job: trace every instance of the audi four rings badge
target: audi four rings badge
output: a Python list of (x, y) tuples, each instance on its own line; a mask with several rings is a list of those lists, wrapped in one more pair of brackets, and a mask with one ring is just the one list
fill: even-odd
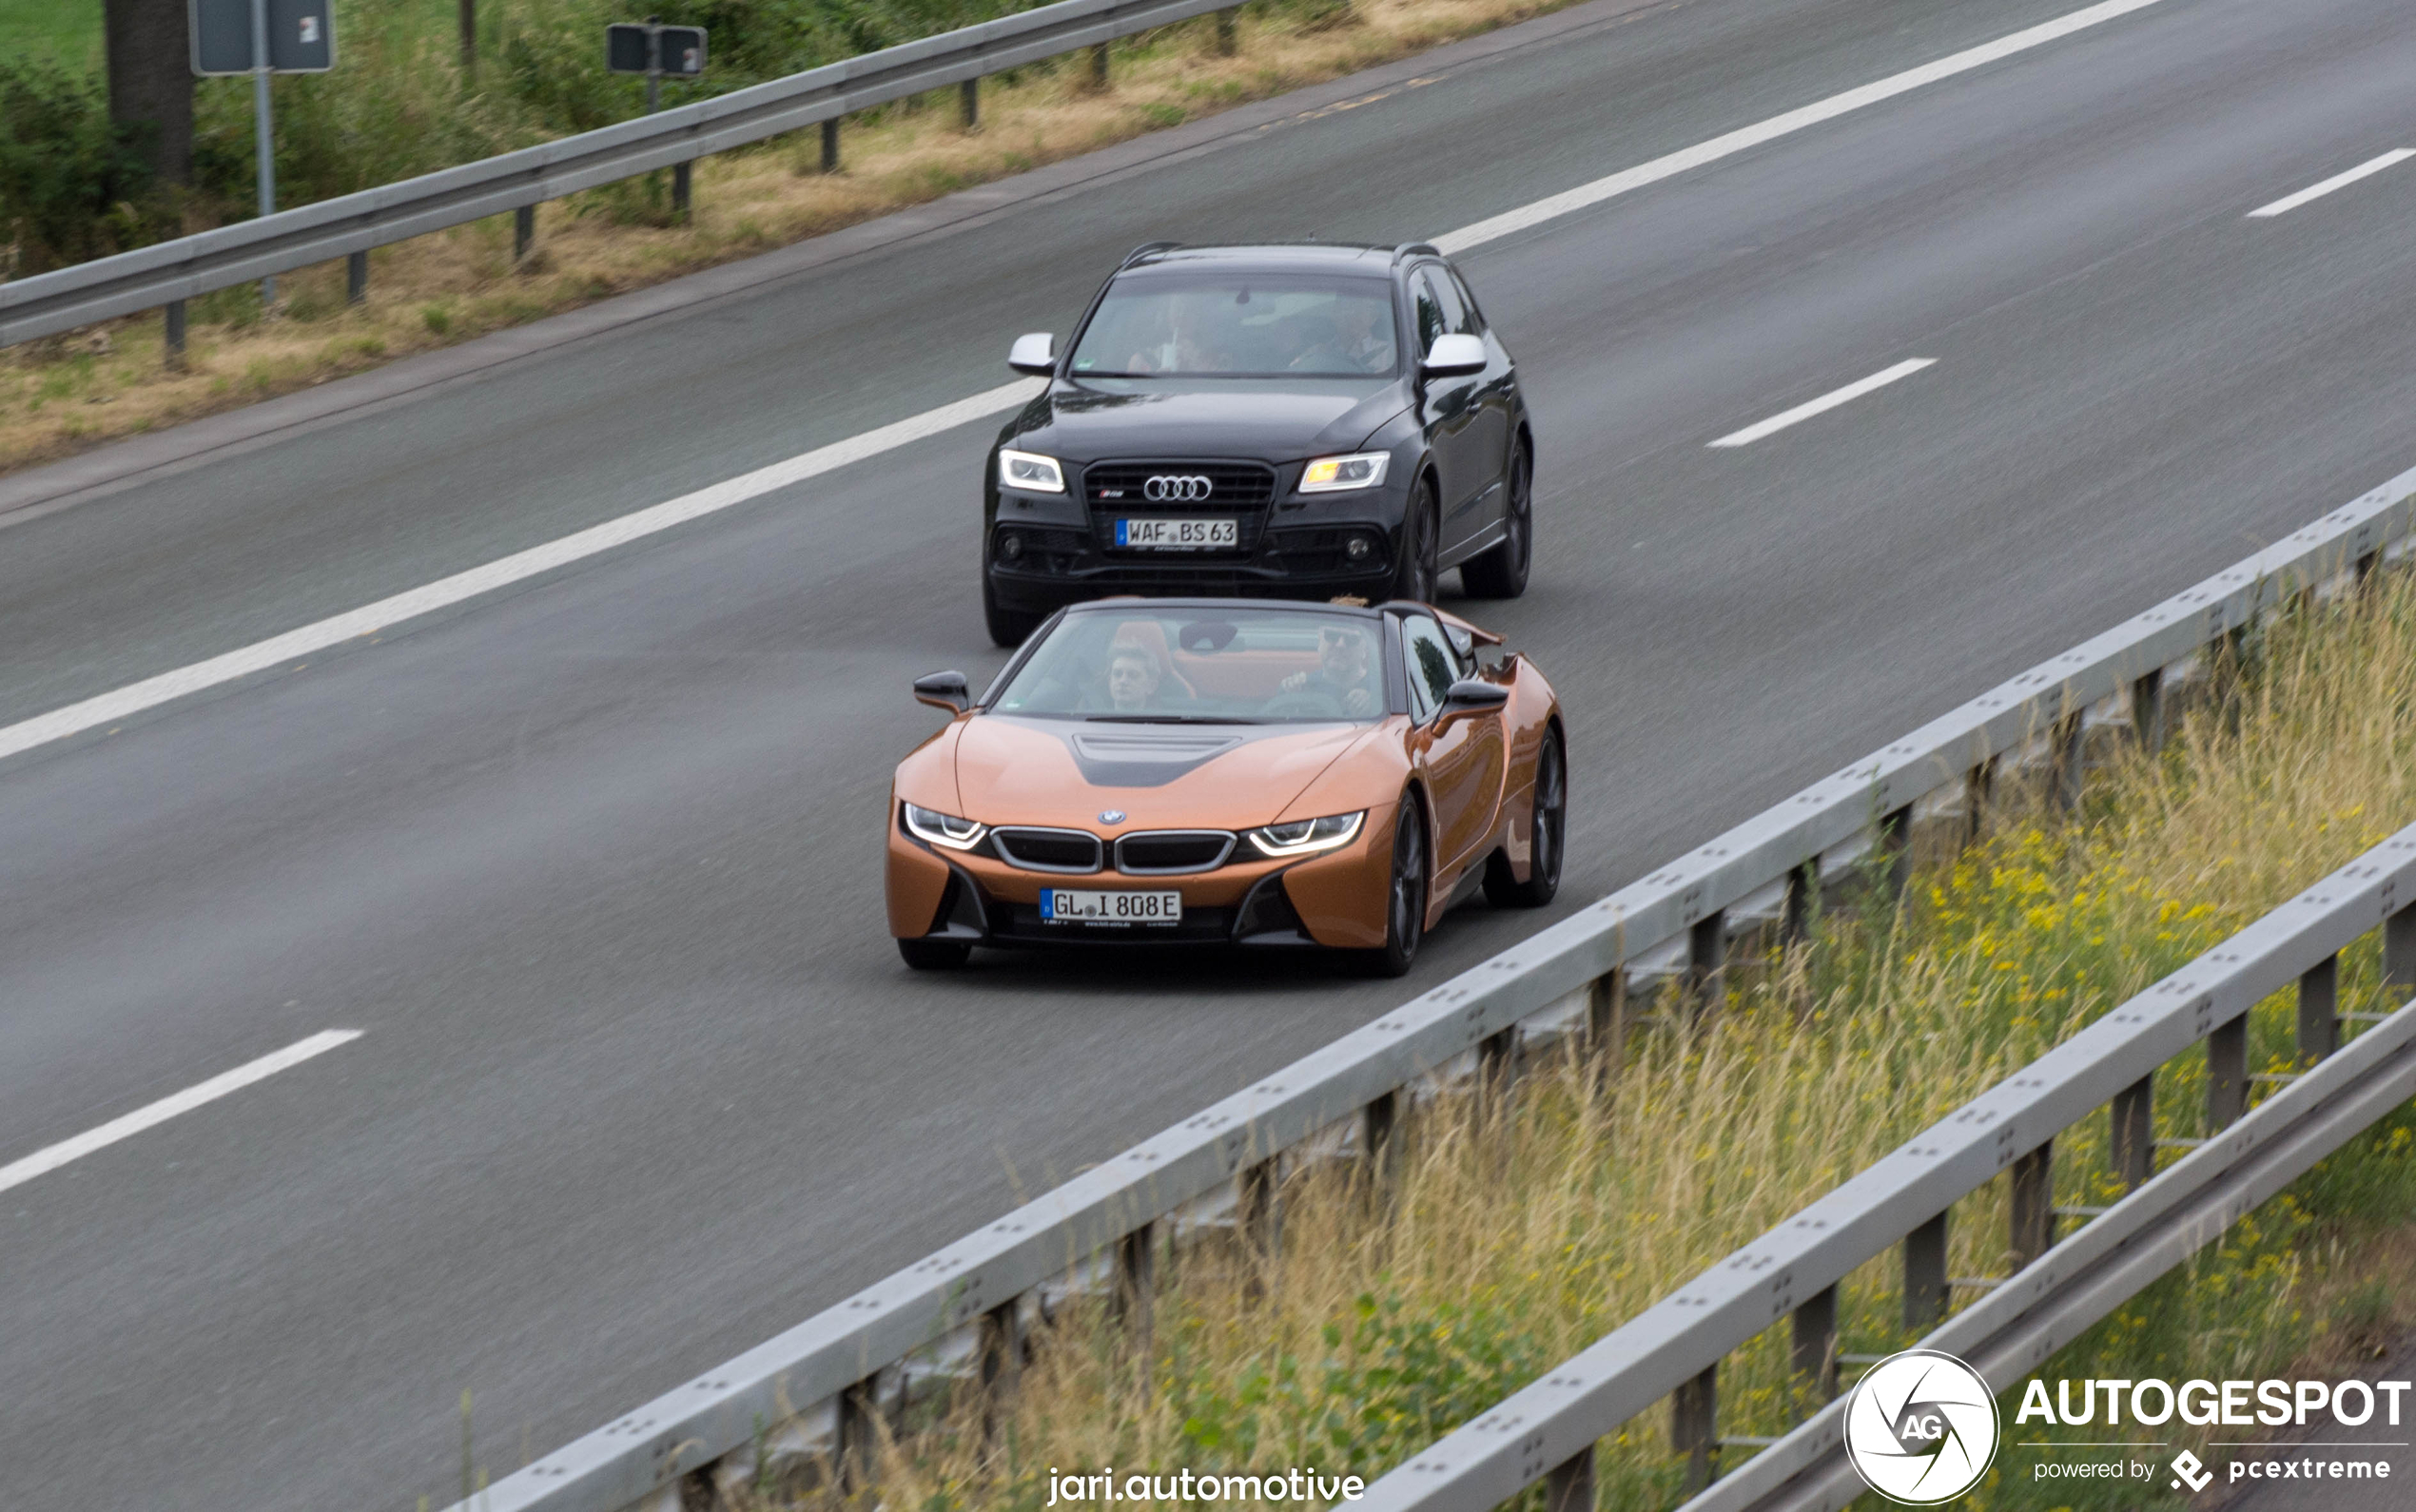
[(1206, 475), (1153, 475), (1145, 481), (1142, 491), (1145, 498), (1154, 502), (1198, 502), (1207, 499), (1213, 491), (1213, 480)]

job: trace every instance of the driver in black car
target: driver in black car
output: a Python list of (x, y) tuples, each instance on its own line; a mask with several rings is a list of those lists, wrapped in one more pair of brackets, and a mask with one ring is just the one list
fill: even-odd
[(1321, 695), (1334, 699), (1345, 715), (1363, 718), (1375, 712), (1380, 703), (1380, 691), (1374, 676), (1370, 635), (1355, 626), (1327, 626), (1320, 629), (1318, 669), (1289, 674), (1278, 686), (1281, 692)]

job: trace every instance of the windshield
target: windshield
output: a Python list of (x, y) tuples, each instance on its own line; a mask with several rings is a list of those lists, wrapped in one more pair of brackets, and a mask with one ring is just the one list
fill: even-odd
[(1082, 334), (1072, 358), (1071, 373), (1090, 377), (1185, 376), (1357, 378), (1393, 376), (1397, 362), (1392, 285), (1388, 280), (1319, 278), (1296, 274), (1126, 278), (1114, 282)]
[(1379, 622), (1372, 617), (1279, 610), (1160, 611), (1138, 607), (1071, 612), (1032, 654), (990, 706), (998, 713), (1078, 718), (1103, 723), (1368, 722), (1386, 708)]

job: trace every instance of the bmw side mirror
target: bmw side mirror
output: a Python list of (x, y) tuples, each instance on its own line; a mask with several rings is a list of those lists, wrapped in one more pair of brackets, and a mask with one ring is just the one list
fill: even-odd
[(946, 670), (927, 674), (916, 679), (912, 686), (917, 702), (946, 709), (953, 713), (962, 713), (970, 707), (969, 688), (965, 675), (960, 671)]
[(1022, 335), (1012, 344), (1008, 364), (1013, 371), (1029, 376), (1047, 377), (1054, 372), (1056, 361), (1053, 333), (1041, 332)]
[(1452, 333), (1437, 337), (1421, 364), (1421, 373), (1430, 378), (1456, 377), (1482, 371), (1488, 363), (1488, 355), (1482, 338), (1463, 333)]
[(1509, 701), (1510, 689), (1503, 685), (1477, 678), (1465, 678), (1454, 682), (1448, 688), (1442, 708), (1444, 716), (1490, 711), (1503, 708)]

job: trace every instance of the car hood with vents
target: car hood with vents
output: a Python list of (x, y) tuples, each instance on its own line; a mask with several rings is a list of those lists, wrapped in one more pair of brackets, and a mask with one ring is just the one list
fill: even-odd
[[(1162, 725), (1112, 723), (984, 714), (961, 722), (953, 746), (954, 775), (962, 813), (986, 824), (1075, 827), (1104, 833), (1173, 827), (1244, 828), (1275, 822), (1307, 787), (1355, 745), (1375, 735), (1382, 724)], [(1122, 811), (1121, 821), (1101, 820), (1105, 811)]]
[(1408, 386), (1399, 380), (1230, 379), (1204, 386), (1169, 380), (1101, 379), (1081, 383), (1061, 381), (1032, 402), (1007, 426), (1003, 443), (1078, 463), (1120, 457), (1241, 457), (1279, 463), (1331, 452), (1350, 452), (1412, 401)]

